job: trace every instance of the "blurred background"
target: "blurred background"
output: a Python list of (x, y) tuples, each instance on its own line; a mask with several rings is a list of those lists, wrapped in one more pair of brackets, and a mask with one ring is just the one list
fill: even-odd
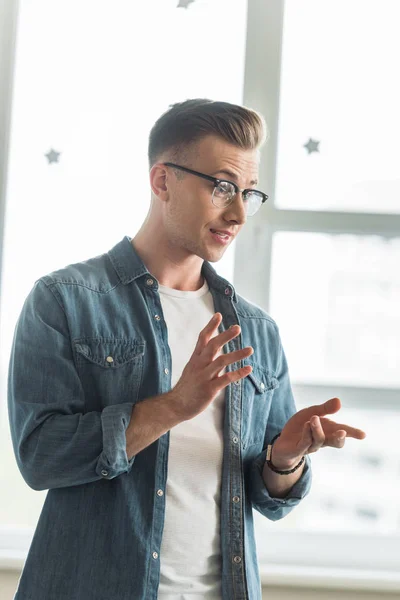
[(242, 104), (260, 111), (266, 118), (270, 136), (262, 154), (259, 186), (271, 197), (214, 267), (244, 296), (267, 311), (279, 326), (298, 408), (339, 396), (343, 406), (338, 419), (367, 431), (363, 443), (348, 439), (344, 450), (325, 449), (312, 457), (314, 480), (311, 494), (286, 518), (273, 524), (255, 512), (259, 565), (267, 599), (400, 598), (400, 451), (397, 443), (400, 424), (400, 87), (398, 65), (400, 53), (400, 2), (396, 0), (127, 0), (0, 0), (0, 237), (1, 259), (0, 335), (0, 587), (2, 600), (11, 600), (46, 493), (30, 490), (18, 472), (12, 449), (8, 423), (6, 389), (9, 356), (15, 324), (25, 299), (37, 278), (60, 267), (106, 252), (125, 235), (134, 236), (146, 215), (150, 201), (147, 160), (148, 133), (155, 120), (173, 103), (198, 96)]

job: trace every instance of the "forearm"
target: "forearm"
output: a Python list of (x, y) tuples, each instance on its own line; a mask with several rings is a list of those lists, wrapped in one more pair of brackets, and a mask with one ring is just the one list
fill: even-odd
[(126, 451), (129, 460), (138, 453), (158, 439), (173, 427), (180, 423), (182, 419), (179, 419), (171, 408), (171, 402), (172, 397), (170, 392), (153, 397), (148, 398), (136, 404), (133, 408), (130, 422), (126, 430)]
[(288, 475), (281, 475), (271, 470), (266, 462), (265, 463), (263, 469), (263, 479), (266, 486), (271, 497), (278, 498), (284, 498), (300, 478), (304, 469), (304, 464), (298, 469), (295, 472)]

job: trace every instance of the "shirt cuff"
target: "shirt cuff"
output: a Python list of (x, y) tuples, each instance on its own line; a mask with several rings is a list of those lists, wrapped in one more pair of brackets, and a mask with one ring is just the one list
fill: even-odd
[(133, 456), (129, 461), (126, 451), (126, 430), (130, 422), (134, 403), (125, 403), (106, 407), (101, 414), (101, 420), (103, 435), (103, 450), (99, 457), (96, 469), (97, 474), (106, 479), (112, 479), (123, 473), (130, 471), (136, 456)]
[(266, 516), (273, 519), (276, 512), (275, 518), (280, 518), (285, 515), (280, 513), (284, 507), (288, 508), (287, 512), (300, 503), (300, 502), (310, 491), (312, 479), (311, 462), (309, 455), (305, 455), (305, 462), (302, 474), (299, 479), (284, 498), (275, 498), (270, 495), (263, 478), (263, 470), (266, 458), (267, 450), (266, 448), (254, 461), (251, 468), (250, 477), (250, 482), (251, 500), (254, 508)]

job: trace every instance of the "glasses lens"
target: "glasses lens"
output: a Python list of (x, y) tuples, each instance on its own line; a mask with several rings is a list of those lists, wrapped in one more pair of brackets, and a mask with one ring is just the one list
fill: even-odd
[(247, 205), (247, 215), (250, 216), (254, 215), (259, 209), (261, 207), (262, 203), (263, 197), (259, 192), (255, 191), (253, 192), (248, 192), (245, 197), (245, 201)]
[(225, 181), (221, 181), (218, 185), (215, 186), (213, 193), (213, 202), (215, 206), (222, 207), (227, 206), (230, 202), (235, 194), (235, 190), (234, 186), (230, 183)]
[[(229, 205), (236, 193), (235, 187), (230, 182), (222, 181), (214, 188), (212, 196), (212, 202), (216, 207), (223, 208)], [(258, 211), (262, 204), (263, 200), (263, 196), (260, 192), (256, 191), (250, 191), (246, 193), (243, 199), (246, 210), (247, 216), (252, 216)]]

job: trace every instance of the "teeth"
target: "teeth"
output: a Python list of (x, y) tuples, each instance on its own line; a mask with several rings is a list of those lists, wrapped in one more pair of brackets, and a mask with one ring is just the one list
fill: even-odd
[(229, 237), (225, 234), (221, 233), (217, 231), (212, 231), (221, 237), (225, 238)]

